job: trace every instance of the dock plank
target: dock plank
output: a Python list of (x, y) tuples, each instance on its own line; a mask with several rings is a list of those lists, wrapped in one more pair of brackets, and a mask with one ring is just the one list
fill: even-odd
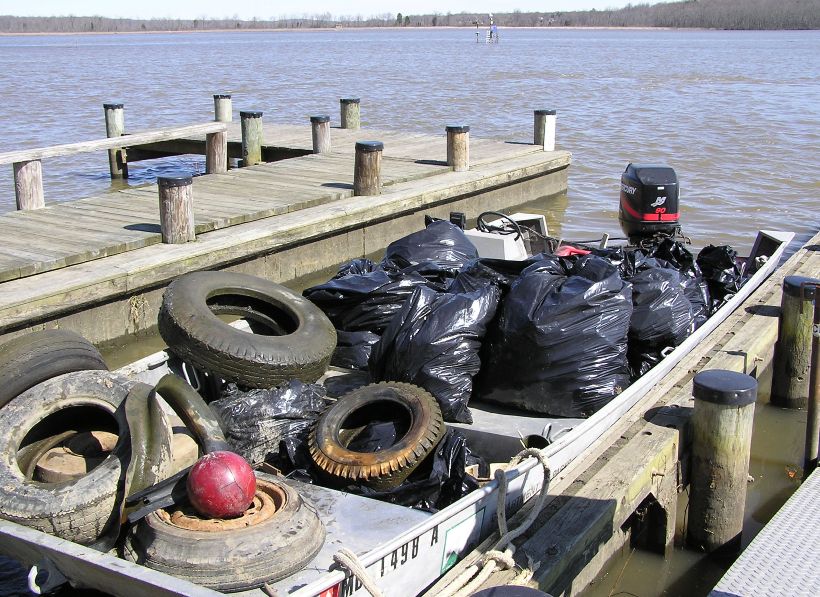
[[(363, 139), (378, 139), (386, 143), (382, 164), (383, 195), (409, 182), (422, 194), (428, 186), (424, 181), (452, 174), (446, 163), (446, 136), (411, 133), (396, 131), (331, 129), (332, 151), (326, 154), (313, 154), (310, 125), (265, 124), (263, 145), (268, 148), (279, 148), (301, 156), (232, 170), (219, 174), (196, 176), (193, 182), (195, 230), (198, 235), (340, 201), (349, 201), (352, 197), (355, 143)], [(49, 246), (49, 251), (31, 250), (31, 246), (11, 245), (0, 261), (0, 281), (7, 281), (129, 251), (136, 251), (160, 242), (158, 192), (156, 184), (112, 190), (67, 203), (51, 204), (38, 212), (16, 212), (0, 215), (0, 233), (28, 235)], [(472, 138), (470, 143), (474, 166), (492, 162), (513, 164), (540, 149), (535, 146)], [(196, 133), (179, 140), (189, 148), (204, 147), (204, 124)], [(229, 144), (241, 142), (240, 123), (229, 123), (227, 127)], [(155, 144), (159, 148), (178, 141), (169, 139)], [(548, 156), (541, 155), (540, 162), (550, 161)], [(435, 182), (428, 187), (435, 188), (439, 185)]]

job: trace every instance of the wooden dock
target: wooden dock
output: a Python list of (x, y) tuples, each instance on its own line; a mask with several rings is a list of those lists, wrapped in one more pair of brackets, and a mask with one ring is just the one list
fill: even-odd
[[(63, 326), (78, 330), (96, 343), (152, 328), (162, 287), (179, 274), (196, 269), (232, 268), (282, 281), (382, 249), (394, 239), (424, 225), (420, 212), (446, 218), (449, 211), (462, 211), (472, 218), (482, 211), (506, 208), (565, 191), (570, 154), (564, 151), (544, 151), (540, 144), (470, 139), (470, 170), (456, 173), (447, 164), (446, 137), (373, 130), (330, 129), (331, 152), (313, 155), (310, 125), (265, 125), (261, 156), (277, 161), (193, 177), (193, 206), (196, 241), (180, 245), (162, 245), (157, 184), (104, 192), (75, 201), (46, 203), (46, 208), (16, 211), (0, 216), (0, 232), (5, 240), (0, 250), (0, 337), (42, 327)], [(384, 143), (381, 171), (382, 190), (378, 196), (353, 197), (354, 143), (363, 139), (376, 139)], [(141, 145), (128, 154), (141, 158), (187, 153), (205, 153), (205, 134)], [(227, 123), (227, 156), (241, 155), (242, 141), (239, 123)], [(17, 151), (0, 164), (36, 158)]]
[[(757, 377), (771, 363), (778, 326), (783, 279), (790, 275), (820, 278), (820, 232), (788, 260), (729, 317), (605, 434), (586, 453), (551, 481), (547, 503), (530, 528), (514, 541), (516, 569), (497, 570), (480, 588), (511, 583), (528, 571), (524, 583), (554, 595), (575, 596), (584, 590), (626, 544), (667, 555), (674, 539), (678, 494), (687, 487), (692, 436), (693, 377), (704, 369), (724, 369)], [(487, 552), (498, 540), (498, 534), (490, 537), (425, 593), (436, 596), (461, 575), (476, 570)], [(508, 524), (513, 530), (530, 514), (527, 505)]]

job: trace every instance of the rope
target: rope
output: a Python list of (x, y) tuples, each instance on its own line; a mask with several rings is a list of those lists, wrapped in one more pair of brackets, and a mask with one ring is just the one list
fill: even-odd
[[(511, 543), (529, 529), (544, 506), (547, 496), (547, 488), (550, 478), (550, 467), (548, 459), (542, 451), (534, 448), (527, 448), (511, 459), (508, 467), (513, 467), (528, 457), (535, 457), (541, 464), (544, 470), (544, 478), (535, 503), (527, 516), (518, 527), (510, 531), (507, 524), (506, 513), (507, 480), (504, 471), (498, 469), (494, 476), (498, 484), (496, 514), (500, 537), (493, 548), (487, 551), (477, 564), (470, 566), (439, 593), (439, 597), (466, 597), (470, 595), (488, 580), (497, 569), (502, 570), (513, 569), (517, 566), (514, 557), (515, 547)], [(515, 576), (514, 584), (523, 584), (529, 581), (540, 564), (528, 558), (529, 566)]]
[(373, 597), (383, 597), (383, 594), (375, 583), (371, 578), (357, 556), (353, 552), (346, 548), (342, 547), (333, 557), (334, 562), (338, 565), (348, 570), (354, 577), (360, 581), (362, 585), (369, 593)]

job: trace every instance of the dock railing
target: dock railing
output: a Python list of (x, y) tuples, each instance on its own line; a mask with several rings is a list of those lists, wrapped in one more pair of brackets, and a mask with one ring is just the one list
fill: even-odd
[(197, 124), (145, 131), (113, 137), (47, 147), (0, 153), (0, 165), (13, 164), (16, 201), (18, 210), (38, 209), (45, 206), (42, 173), (42, 160), (46, 158), (60, 157), (103, 150), (119, 150), (126, 146), (136, 146), (203, 135), (206, 139), (206, 173), (222, 173), (227, 171), (227, 124), (223, 122), (210, 122), (202, 124)]

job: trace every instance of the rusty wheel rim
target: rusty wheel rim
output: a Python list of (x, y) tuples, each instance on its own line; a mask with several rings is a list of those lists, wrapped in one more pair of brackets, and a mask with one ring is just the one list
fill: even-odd
[(184, 530), (202, 532), (216, 532), (241, 529), (257, 525), (270, 519), (286, 505), (288, 500), (285, 490), (278, 485), (261, 479), (257, 479), (257, 489), (252, 503), (246, 511), (239, 517), (230, 519), (215, 519), (204, 517), (197, 513), (192, 506), (187, 505), (168, 510), (164, 509), (157, 510), (157, 514), (164, 523)]

